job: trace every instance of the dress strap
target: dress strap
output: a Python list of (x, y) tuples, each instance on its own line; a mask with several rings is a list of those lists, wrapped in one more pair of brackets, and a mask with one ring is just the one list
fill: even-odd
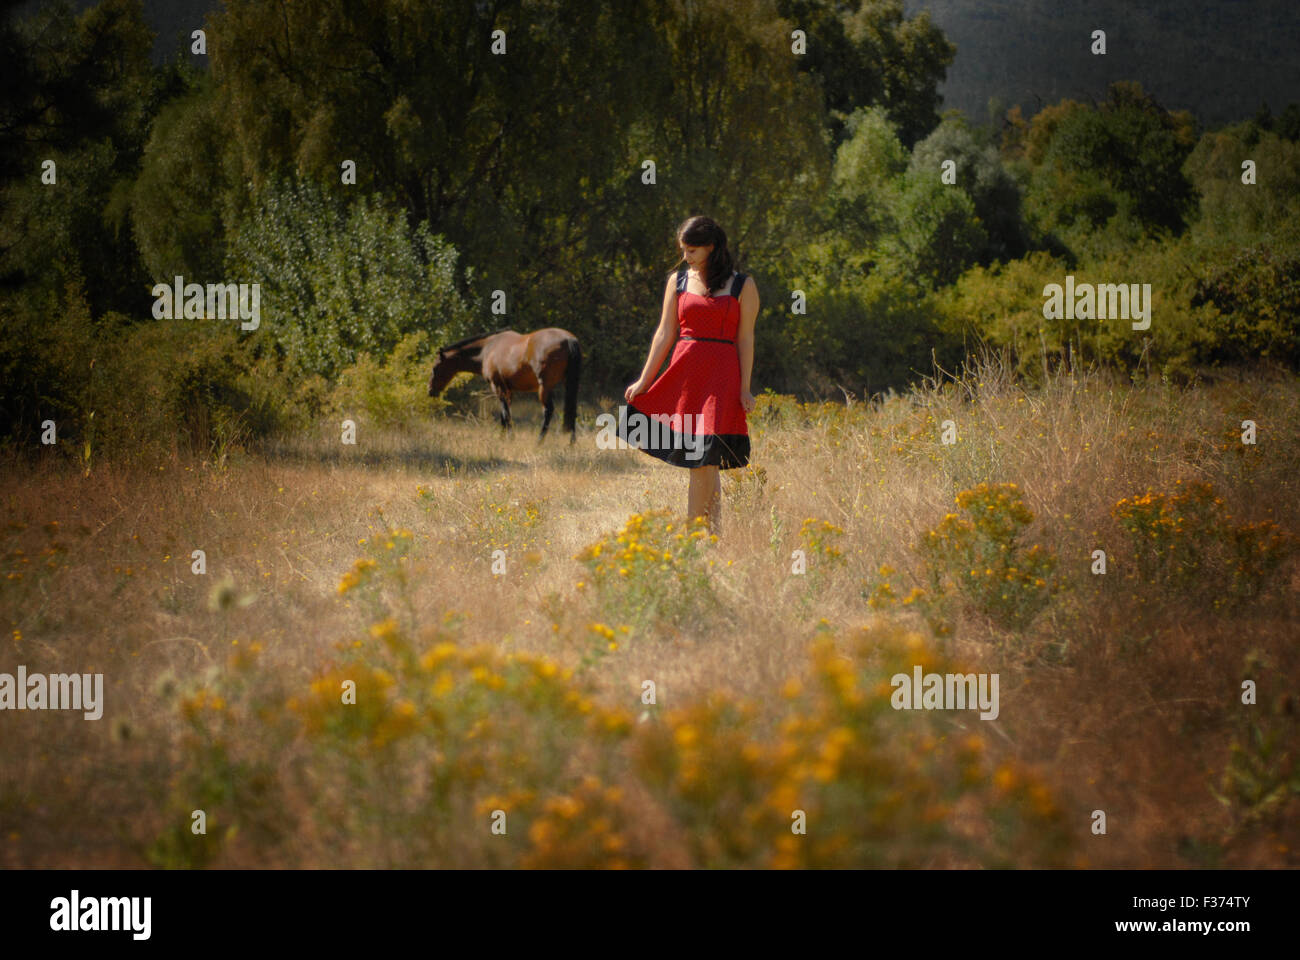
[[(747, 275), (741, 272), (736, 272), (731, 286), (730, 295), (734, 298), (738, 299), (743, 288)], [(676, 289), (679, 294), (686, 292), (688, 278), (687, 267), (684, 265), (679, 268), (678, 272)]]

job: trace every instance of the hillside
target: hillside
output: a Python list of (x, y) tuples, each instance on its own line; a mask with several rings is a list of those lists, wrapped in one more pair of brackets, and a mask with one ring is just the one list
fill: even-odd
[[(1222, 0), (1197, 4), (1181, 0), (1153, 0), (1140, 4), (1114, 0), (904, 0), (909, 17), (926, 9), (958, 50), (942, 92), (945, 106), (958, 108), (977, 121), (985, 118), (989, 99), (996, 97), (1032, 116), (1041, 106), (1067, 98), (1101, 98), (1108, 82), (1119, 79), (1136, 80), (1170, 109), (1189, 109), (1211, 127), (1252, 116), (1264, 100), (1276, 114), (1291, 101), (1300, 101), (1300, 66), (1293, 55), (1300, 37), (1300, 18), (1293, 0)], [(1107, 52), (1104, 58), (1090, 53), (1091, 34), (1096, 28), (1106, 30)]]

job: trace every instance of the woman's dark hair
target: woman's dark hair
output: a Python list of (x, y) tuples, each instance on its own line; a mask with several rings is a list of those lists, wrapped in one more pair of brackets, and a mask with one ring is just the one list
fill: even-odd
[[(713, 246), (705, 265), (706, 286), (709, 292), (726, 285), (736, 267), (735, 261), (728, 247), (726, 234), (716, 222), (707, 216), (694, 216), (683, 222), (676, 231), (678, 244), (688, 246)], [(674, 274), (682, 262), (679, 258), (678, 266), (674, 268)]]

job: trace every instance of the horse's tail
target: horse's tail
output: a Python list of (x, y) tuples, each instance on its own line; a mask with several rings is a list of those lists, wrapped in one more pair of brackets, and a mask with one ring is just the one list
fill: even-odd
[(571, 434), (571, 443), (576, 439), (576, 419), (579, 383), (581, 370), (581, 350), (578, 338), (572, 337), (567, 341), (568, 357), (565, 374), (565, 397), (563, 429)]

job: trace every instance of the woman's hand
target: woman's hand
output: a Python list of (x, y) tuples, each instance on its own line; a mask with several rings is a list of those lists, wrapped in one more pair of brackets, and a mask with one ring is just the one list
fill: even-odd
[(638, 379), (626, 389), (624, 396), (626, 401), (630, 403), (633, 398), (646, 390), (646, 385), (642, 379)]
[(748, 390), (742, 390), (740, 395), (741, 405), (746, 413), (751, 413), (754, 409), (756, 405), (756, 399)]

